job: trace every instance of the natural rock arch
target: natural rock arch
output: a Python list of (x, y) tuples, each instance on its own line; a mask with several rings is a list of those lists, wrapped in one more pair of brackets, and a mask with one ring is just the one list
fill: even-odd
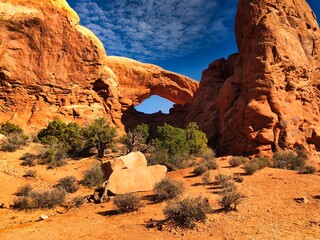
[(120, 92), (119, 96), (120, 102), (124, 108), (132, 106), (136, 106), (142, 103), (146, 99), (153, 95), (157, 95), (173, 102), (179, 105), (189, 104), (192, 100), (193, 96), (198, 88), (199, 84), (195, 81), (182, 75), (165, 70), (155, 65), (142, 63), (134, 60), (122, 57), (114, 57), (108, 56), (107, 59), (106, 64), (113, 72), (117, 77)]
[(145, 99), (155, 94), (168, 99), (178, 104), (190, 103), (199, 83), (184, 76), (170, 72), (156, 66), (118, 57), (107, 57), (104, 47), (98, 38), (89, 30), (79, 25), (80, 19), (64, 0), (53, 1), (37, 0), (6, 0), (0, 4), (0, 32), (4, 34), (0, 35), (0, 117), (1, 121), (9, 120), (32, 132), (44, 127), (48, 122), (54, 119), (60, 119), (67, 122), (75, 121), (81, 124), (89, 122), (102, 115), (119, 128), (123, 130), (123, 114), (129, 112), (131, 108), (139, 104)]

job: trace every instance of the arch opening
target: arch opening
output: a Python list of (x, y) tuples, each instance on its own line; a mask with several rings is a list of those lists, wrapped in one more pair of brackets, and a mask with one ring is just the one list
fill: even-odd
[(149, 98), (148, 98), (145, 100), (140, 104), (135, 107), (136, 111), (141, 112), (147, 114), (152, 114), (160, 112), (164, 114), (169, 114), (170, 110), (170, 108), (172, 108), (174, 104), (175, 103), (171, 101), (161, 97), (157, 95), (153, 95)]

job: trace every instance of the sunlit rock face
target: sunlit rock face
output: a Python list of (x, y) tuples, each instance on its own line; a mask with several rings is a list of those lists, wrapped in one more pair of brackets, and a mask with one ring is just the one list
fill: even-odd
[(121, 130), (125, 127), (123, 123), (123, 114), (129, 108), (141, 103), (144, 99), (156, 94), (166, 98), (178, 104), (190, 103), (193, 96), (198, 87), (198, 83), (185, 77), (148, 64), (144, 64), (128, 59), (112, 57), (107, 57), (104, 47), (98, 38), (89, 30), (79, 25), (79, 17), (64, 0), (2, 0), (0, 6), (0, 121), (9, 120), (20, 125), (28, 131), (34, 131), (46, 125), (50, 120), (59, 119), (69, 122), (87, 123), (100, 116), (104, 116)]
[(280, 0), (239, 0), (235, 30), (239, 54), (231, 55), (227, 60), (223, 59), (215, 61), (205, 70), (198, 90), (190, 107), (188, 121), (196, 121), (207, 134), (212, 145), (216, 147), (219, 154), (248, 155), (270, 155), (274, 150), (285, 148), (305, 147), (309, 151), (320, 148), (320, 121), (319, 117), (320, 89), (320, 31), (315, 15), (305, 1)]
[[(64, 0), (1, 0), (0, 9), (0, 121), (9, 120), (20, 125), (29, 131), (34, 131), (46, 125), (49, 121), (57, 118), (67, 122), (74, 121), (83, 124), (91, 121), (99, 116), (103, 116), (122, 131), (143, 122), (156, 125), (166, 122), (176, 126), (183, 126), (192, 121), (197, 122), (219, 154), (248, 155), (269, 155), (276, 149), (302, 147), (310, 151), (320, 149), (320, 130), (319, 109), (320, 87), (320, 30), (314, 14), (305, 1), (280, 0), (239, 0), (235, 31), (239, 53), (232, 55), (227, 59), (216, 60), (204, 71), (200, 85), (187, 77), (164, 70), (159, 67), (124, 58), (107, 56), (104, 47), (97, 37), (87, 29), (79, 25), (79, 17)], [(134, 108), (152, 95), (158, 95), (177, 103), (167, 116), (159, 112), (152, 115), (139, 114)]]

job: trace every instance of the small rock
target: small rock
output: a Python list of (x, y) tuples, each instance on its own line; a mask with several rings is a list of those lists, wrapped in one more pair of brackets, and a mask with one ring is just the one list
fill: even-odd
[(304, 197), (301, 197), (293, 199), (298, 203), (304, 203), (305, 204), (309, 202), (310, 201), (306, 198)]
[(8, 202), (4, 202), (0, 204), (0, 208), (3, 209), (10, 209), (10, 204)]
[(41, 215), (39, 219), (41, 220), (45, 220), (49, 218), (47, 215), (43, 214), (44, 215)]

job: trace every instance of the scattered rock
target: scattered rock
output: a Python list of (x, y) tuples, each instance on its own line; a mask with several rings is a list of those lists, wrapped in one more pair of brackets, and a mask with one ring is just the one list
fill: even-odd
[(301, 197), (293, 199), (298, 203), (304, 203), (305, 204), (309, 202), (310, 201), (306, 198), (304, 197)]
[(7, 138), (5, 135), (1, 134), (0, 135), (0, 143), (4, 142), (8, 139)]
[(4, 202), (0, 204), (0, 208), (3, 209), (10, 209), (10, 204), (8, 202)]
[(47, 215), (43, 214), (41, 216), (40, 214), (39, 220), (45, 220), (49, 218)]

